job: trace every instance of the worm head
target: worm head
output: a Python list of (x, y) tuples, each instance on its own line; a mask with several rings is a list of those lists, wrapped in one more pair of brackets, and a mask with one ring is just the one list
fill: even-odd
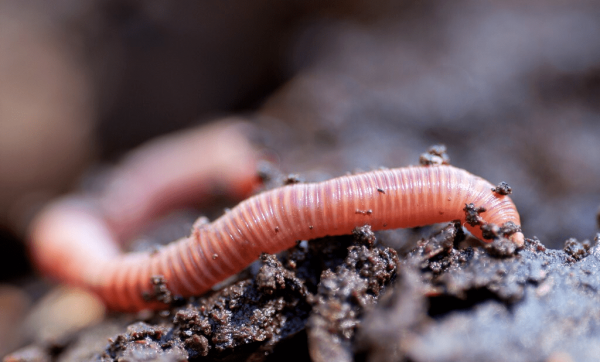
[(522, 232), (516, 232), (508, 237), (509, 239), (510, 240), (515, 243), (518, 247), (522, 247), (524, 244), (524, 236)]

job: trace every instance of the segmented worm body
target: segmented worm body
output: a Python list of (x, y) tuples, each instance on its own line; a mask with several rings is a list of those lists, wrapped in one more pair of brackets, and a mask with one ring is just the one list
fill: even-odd
[[(488, 182), (463, 170), (450, 166), (431, 166), (382, 170), (341, 177), (318, 183), (289, 185), (259, 194), (246, 200), (213, 222), (195, 226), (190, 236), (170, 244), (154, 253), (138, 253), (120, 254), (118, 250), (104, 247), (102, 242), (80, 247), (76, 254), (62, 253), (62, 263), (74, 263), (72, 281), (90, 288), (100, 295), (111, 308), (129, 311), (161, 305), (145, 303), (142, 294), (151, 290), (151, 276), (163, 275), (172, 293), (184, 296), (198, 295), (208, 290), (216, 283), (240, 271), (265, 252), (274, 253), (293, 246), (297, 240), (312, 239), (329, 235), (350, 234), (355, 227), (368, 224), (375, 230), (413, 227), (459, 219), (465, 224), (465, 204), (472, 203), (483, 211), (479, 215), (484, 222), (499, 225), (509, 222), (520, 225), (519, 215), (510, 197), (492, 191), (493, 186)], [(110, 231), (92, 212), (81, 213), (82, 208), (72, 204), (59, 206), (64, 209), (60, 214), (68, 218), (70, 208), (80, 230), (75, 234), (95, 233), (107, 241), (111, 238)], [(479, 226), (465, 225), (476, 236), (482, 240), (482, 233)], [(510, 237), (516, 243), (523, 243), (523, 235), (519, 231)]]

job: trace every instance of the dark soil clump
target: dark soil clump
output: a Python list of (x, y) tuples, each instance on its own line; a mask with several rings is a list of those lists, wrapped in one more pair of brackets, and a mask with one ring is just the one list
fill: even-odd
[[(170, 309), (155, 313), (127, 326), (125, 331), (112, 336), (103, 349), (88, 350), (85, 359), (96, 361), (185, 361), (216, 360), (220, 361), (245, 360), (258, 361), (267, 360), (275, 353), (274, 359), (309, 360), (305, 329), (308, 323), (308, 340), (311, 344), (310, 350), (314, 358), (328, 348), (341, 351), (348, 356), (352, 355), (351, 343), (360, 325), (363, 313), (374, 306), (395, 274), (398, 257), (393, 249), (374, 246), (375, 236), (368, 225), (356, 230), (354, 237), (348, 236), (316, 240), (307, 247), (302, 243), (286, 252), (280, 259), (273, 255), (263, 254), (260, 259), (261, 266), (254, 278), (240, 281), (200, 299), (191, 298), (179, 307), (172, 303)], [(80, 348), (77, 339), (64, 346), (64, 353), (52, 354), (48, 348), (40, 347), (25, 349), (8, 357), (8, 361), (65, 360), (74, 354), (70, 350)], [(165, 303), (172, 302), (172, 297), (157, 276), (155, 297)], [(275, 348), (280, 344), (290, 343), (293, 348)], [(298, 346), (305, 346), (299, 353)]]
[[(527, 239), (520, 250), (501, 237), (484, 247), (465, 234), (458, 223), (451, 223), (424, 239), (409, 253), (401, 257), (392, 249), (379, 246), (369, 227), (356, 228), (354, 236), (317, 239), (306, 245), (303, 241), (280, 257), (265, 254), (260, 257), (261, 265), (254, 278), (240, 281), (201, 299), (188, 299), (184, 307), (173, 307), (117, 328), (125, 332), (113, 333), (108, 344), (82, 354), (81, 347), (89, 331), (60, 347), (30, 347), (7, 357), (5, 361), (151, 361), (238, 361), (288, 360), (341, 361), (361, 360), (372, 361), (450, 361), (459, 354), (463, 361), (537, 361), (562, 353), (576, 360), (591, 361), (598, 355), (600, 314), (594, 312), (600, 288), (600, 253), (598, 244), (568, 240), (564, 250), (549, 250), (537, 239)], [(397, 234), (380, 234), (390, 238)]]
[(598, 328), (600, 317), (593, 306), (598, 302), (597, 291), (600, 285), (598, 244), (591, 246), (584, 256), (585, 245), (571, 240), (566, 247), (569, 251), (547, 250), (538, 240), (527, 239), (525, 247), (514, 256), (498, 255), (486, 248), (453, 249), (433, 256), (422, 252), (430, 241), (418, 248), (411, 257), (422, 257), (422, 265), (405, 260), (393, 293), (387, 295), (365, 319), (358, 337), (362, 358), (369, 361), (387, 361), (398, 360), (398, 356), (411, 361), (452, 361), (454, 356), (461, 356), (461, 361), (540, 361), (559, 353), (578, 361), (593, 361), (598, 354)]
[(308, 325), (308, 331), (310, 351), (313, 361), (352, 361), (353, 348), (352, 344), (356, 331), (360, 329), (362, 315), (376, 304), (379, 297), (387, 285), (395, 275), (398, 258), (397, 254), (392, 248), (377, 249), (370, 246), (374, 240), (374, 236), (368, 227), (355, 229), (355, 235), (362, 235), (362, 242), (367, 242), (369, 246), (361, 245), (353, 246), (348, 249), (348, 255), (342, 264), (333, 272), (330, 268), (323, 272)]

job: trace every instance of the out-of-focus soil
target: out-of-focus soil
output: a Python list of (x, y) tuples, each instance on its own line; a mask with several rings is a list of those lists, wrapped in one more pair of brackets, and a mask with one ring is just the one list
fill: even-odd
[[(27, 269), (1, 268), (0, 280), (13, 282), (10, 289), (0, 289), (0, 335), (13, 337), (7, 348), (30, 345), (7, 357), (5, 361), (73, 361), (284, 360), (347, 361), (596, 361), (599, 354), (600, 291), (598, 228), (600, 188), (600, 5), (593, 1), (465, 2), (354, 2), (348, 7), (335, 2), (314, 8), (295, 4), (293, 9), (283, 9), (266, 0), (250, 12), (238, 11), (236, 16), (217, 6), (216, 10), (231, 28), (198, 21), (186, 5), (169, 12), (154, 7), (115, 1), (94, 16), (83, 32), (100, 38), (105, 48), (87, 49), (93, 54), (110, 54), (111, 49), (121, 49), (104, 63), (87, 65), (93, 71), (90, 83), (104, 109), (96, 115), (97, 146), (105, 160), (149, 137), (186, 125), (195, 117), (206, 119), (215, 113), (239, 111), (261, 130), (258, 142), (276, 166), (268, 172), (296, 172), (303, 181), (318, 181), (353, 171), (418, 164), (419, 155), (432, 144), (445, 143), (452, 163), (497, 184), (504, 180), (511, 186), (527, 240), (523, 249), (516, 250), (501, 240), (484, 247), (453, 224), (372, 234), (368, 229), (357, 230), (356, 235), (311, 241), (278, 256), (266, 255), (218, 292), (184, 301), (176, 298), (168, 311), (136, 315), (111, 315), (87, 330), (54, 335), (23, 331), (20, 322), (49, 286), (32, 279)], [(145, 243), (164, 242), (186, 234), (191, 220), (186, 213), (146, 234)], [(103, 64), (121, 63), (122, 87), (111, 83)], [(5, 231), (10, 259), (24, 254), (15, 237)], [(166, 63), (171, 71), (154, 80), (150, 75)], [(216, 216), (226, 205), (216, 204), (201, 213)], [(186, 46), (195, 46), (179, 65), (172, 59), (186, 54)], [(212, 43), (206, 29), (225, 35)], [(217, 53), (234, 60), (220, 65)], [(189, 78), (197, 61), (202, 71)], [(260, 23), (271, 16), (277, 22)], [(273, 176), (273, 186), (283, 181)]]

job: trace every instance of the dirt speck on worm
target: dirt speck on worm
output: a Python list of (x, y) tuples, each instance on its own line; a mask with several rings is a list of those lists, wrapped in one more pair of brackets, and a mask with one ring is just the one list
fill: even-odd
[(521, 227), (510, 221), (509, 221), (499, 226), (493, 223), (488, 223), (481, 226), (482, 233), (483, 239), (495, 239), (503, 237), (507, 237), (521, 231)]
[(490, 190), (501, 195), (507, 195), (512, 194), (512, 190), (511, 186), (507, 183), (503, 181), (502, 181), (495, 187)]
[(166, 279), (161, 275), (155, 275), (150, 278), (150, 283), (152, 284), (153, 288), (151, 292), (143, 293), (142, 297), (147, 301), (157, 301), (165, 304), (169, 304), (174, 301), (173, 294), (168, 288)]
[(439, 144), (441, 145), (434, 145), (429, 148), (428, 151), (420, 155), (419, 160), (420, 165), (426, 166), (433, 165), (450, 165), (450, 159), (446, 152), (447, 150), (445, 145)]
[(472, 226), (480, 225), (481, 224), (483, 220), (481, 216), (479, 214), (486, 211), (487, 210), (483, 207), (477, 207), (472, 203), (468, 203), (470, 204), (465, 204), (465, 208), (463, 210), (465, 211), (466, 217), (466, 222)]
[(289, 174), (284, 178), (283, 183), (284, 185), (288, 185), (297, 184), (302, 182), (302, 180), (298, 174)]
[(370, 225), (366, 224), (366, 225), (359, 227), (355, 227), (352, 232), (352, 234), (356, 240), (361, 241), (368, 244), (372, 244), (375, 242), (376, 238), (374, 233), (372, 230)]

